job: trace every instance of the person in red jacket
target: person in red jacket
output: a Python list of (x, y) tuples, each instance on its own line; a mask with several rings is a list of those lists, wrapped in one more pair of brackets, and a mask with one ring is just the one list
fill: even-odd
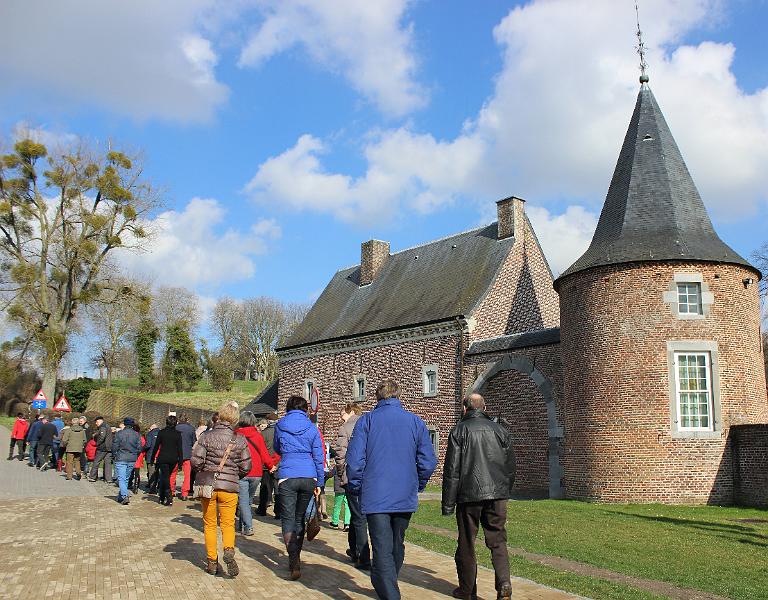
[(97, 447), (95, 439), (91, 438), (86, 444), (84, 449), (84, 453), (87, 461), (86, 465), (86, 469), (82, 470), (84, 474), (89, 472), (96, 455)]
[(249, 411), (243, 411), (240, 416), (236, 433), (246, 438), (251, 456), (252, 467), (248, 474), (239, 481), (238, 503), (240, 514), (239, 530), (246, 536), (253, 535), (252, 518), (252, 504), (254, 496), (263, 475), (263, 467), (266, 466), (269, 471), (275, 471), (279, 456), (272, 457), (266, 447), (263, 436), (256, 426), (257, 420), (253, 413)]
[(22, 412), (18, 412), (16, 420), (12, 429), (9, 452), (7, 460), (12, 460), (13, 456), (14, 446), (17, 445), (19, 449), (18, 461), (23, 461), (26, 448), (26, 441), (25, 437), (28, 431), (29, 425)]
[[(140, 452), (136, 461), (129, 479), (128, 486), (134, 494), (138, 493), (140, 485), (140, 471), (144, 464), (146, 453), (146, 449), (145, 451)], [(146, 440), (145, 436), (141, 434), (140, 426), (138, 424), (134, 424), (134, 430), (138, 432), (141, 436), (141, 445), (143, 449), (146, 445)]]

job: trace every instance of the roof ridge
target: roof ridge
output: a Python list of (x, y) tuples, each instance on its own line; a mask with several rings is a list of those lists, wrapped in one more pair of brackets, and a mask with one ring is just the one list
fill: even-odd
[(470, 233), (483, 230), (498, 222), (493, 220), (492, 222), (470, 229), (449, 235), (427, 242), (402, 249), (389, 255), (392, 256), (434, 244), (441, 242)]

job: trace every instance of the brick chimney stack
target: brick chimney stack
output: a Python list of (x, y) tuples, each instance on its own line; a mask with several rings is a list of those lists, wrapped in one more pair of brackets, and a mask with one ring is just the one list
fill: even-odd
[(389, 256), (390, 248), (389, 242), (377, 240), (370, 240), (361, 244), (360, 286), (371, 284)]
[(521, 238), (523, 229), (524, 217), (524, 206), (525, 200), (513, 196), (497, 201), (498, 239), (504, 239), (513, 236), (516, 238)]

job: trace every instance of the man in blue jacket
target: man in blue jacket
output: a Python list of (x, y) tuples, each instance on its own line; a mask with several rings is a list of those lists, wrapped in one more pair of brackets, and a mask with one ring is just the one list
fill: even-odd
[(398, 384), (392, 379), (385, 379), (376, 388), (377, 404), (372, 411), (361, 416), (354, 428), (346, 454), (348, 489), (351, 493), (360, 495), (360, 507), (367, 520), (373, 554), (371, 570), (371, 581), (379, 597), (385, 600), (397, 600), (401, 598), (397, 580), (404, 560), (404, 538), (411, 516), (418, 508), (418, 492), (423, 491), (436, 466), (436, 459), (427, 427), (421, 418), (403, 408), (399, 399), (400, 391)]
[(42, 424), (41, 415), (37, 415), (34, 421), (28, 429), (26, 438), (29, 444), (29, 453), (28, 466), (33, 467), (37, 461), (37, 447), (39, 443)]
[(135, 421), (131, 417), (125, 417), (122, 428), (115, 433), (112, 443), (111, 449), (114, 461), (118, 482), (119, 490), (118, 501), (124, 505), (129, 504), (129, 499), (128, 480), (140, 453), (143, 449), (141, 442), (141, 435), (134, 429)]

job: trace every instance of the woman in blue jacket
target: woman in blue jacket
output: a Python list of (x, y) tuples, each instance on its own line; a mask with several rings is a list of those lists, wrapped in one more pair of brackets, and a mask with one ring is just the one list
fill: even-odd
[(283, 538), (288, 552), (290, 576), (292, 580), (300, 579), (300, 557), (305, 531), (305, 512), (314, 492), (315, 497), (319, 496), (324, 480), (324, 450), (318, 429), (310, 420), (307, 413), (308, 407), (306, 399), (300, 396), (291, 396), (286, 403), (286, 415), (275, 425), (274, 451), (281, 456), (278, 472), (278, 491)]

